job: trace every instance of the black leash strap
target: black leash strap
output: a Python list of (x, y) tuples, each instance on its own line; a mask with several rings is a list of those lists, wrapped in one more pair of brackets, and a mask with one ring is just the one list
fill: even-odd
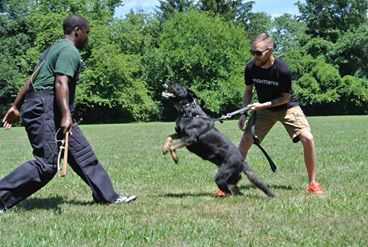
[[(265, 156), (273, 172), (276, 172), (277, 168), (276, 164), (274, 162), (264, 148), (261, 146), (259, 138), (255, 135), (255, 125), (256, 115), (255, 117), (256, 112), (254, 112), (254, 117), (253, 115), (254, 120), (251, 127), (251, 132), (253, 139), (254, 144), (260, 149)], [(229, 119), (234, 116), (239, 114), (243, 114), (248, 115), (249, 107), (247, 106), (240, 109), (222, 116), (218, 119), (222, 124), (223, 120)]]
[(276, 164), (273, 161), (269, 155), (263, 147), (261, 146), (260, 141), (258, 137), (255, 133), (256, 114), (256, 113), (257, 112), (254, 112), (253, 119), (251, 127), (251, 136), (252, 134), (254, 144), (260, 149), (265, 156), (270, 166), (272, 171), (275, 172), (276, 172), (277, 168)]
[(257, 136), (253, 135), (252, 134), (253, 138), (254, 144), (260, 149), (265, 156), (270, 166), (272, 171), (275, 172), (276, 172), (277, 168), (276, 164), (273, 161), (266, 151), (260, 144), (260, 142)]

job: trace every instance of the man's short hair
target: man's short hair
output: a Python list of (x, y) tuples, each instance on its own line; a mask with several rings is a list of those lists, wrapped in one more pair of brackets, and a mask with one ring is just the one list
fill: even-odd
[(271, 36), (270, 36), (266, 33), (262, 33), (260, 34), (254, 39), (253, 44), (259, 43), (260, 42), (264, 42), (268, 48), (272, 49), (275, 48), (275, 44)]
[(74, 27), (78, 27), (82, 29), (86, 29), (89, 27), (89, 23), (88, 22), (84, 17), (77, 15), (71, 15), (64, 19), (63, 26), (64, 34), (69, 34), (76, 28)]

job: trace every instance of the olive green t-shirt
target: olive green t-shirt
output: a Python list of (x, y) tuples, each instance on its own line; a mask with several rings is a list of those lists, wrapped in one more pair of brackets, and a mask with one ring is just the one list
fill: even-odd
[(78, 50), (70, 40), (62, 39), (55, 42), (49, 49), (45, 51), (41, 57), (40, 62), (44, 61), (40, 70), (33, 82), (33, 88), (37, 91), (49, 89), (54, 89), (55, 75), (65, 75), (71, 78), (75, 82), (77, 81), (78, 75), (81, 65), (81, 59), (80, 54)]

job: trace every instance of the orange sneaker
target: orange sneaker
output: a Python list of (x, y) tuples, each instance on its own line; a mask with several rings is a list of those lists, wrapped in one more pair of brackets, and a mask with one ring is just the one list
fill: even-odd
[(321, 187), (319, 183), (315, 182), (311, 183), (307, 186), (307, 192), (311, 193), (312, 194), (323, 194), (324, 192), (324, 191)]
[(226, 193), (219, 189), (217, 192), (215, 192), (214, 196), (220, 198), (226, 197), (230, 195), (231, 194)]

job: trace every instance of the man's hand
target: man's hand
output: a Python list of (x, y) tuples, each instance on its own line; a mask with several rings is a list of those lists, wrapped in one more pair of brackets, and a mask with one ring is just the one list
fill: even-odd
[(13, 106), (9, 108), (9, 109), (5, 115), (2, 121), (3, 123), (3, 127), (7, 129), (10, 129), (12, 127), (12, 123), (13, 124), (19, 120), (20, 114), (19, 110), (14, 106)]
[(70, 112), (69, 114), (65, 114), (65, 116), (63, 116), (61, 120), (60, 127), (62, 130), (63, 134), (66, 134), (66, 132), (70, 131), (72, 127), (73, 123), (72, 118)]
[(60, 128), (62, 129), (63, 133), (64, 134), (72, 128), (72, 124), (73, 124), (71, 115), (69, 107), (69, 87), (68, 83), (69, 81), (69, 77), (65, 75), (57, 75), (56, 78), (55, 83), (56, 101), (59, 108), (62, 116), (60, 124)]
[(270, 108), (272, 104), (271, 102), (260, 103), (256, 102), (258, 103), (254, 103), (247, 106), (249, 106), (249, 111), (250, 113), (256, 111), (262, 110)]

